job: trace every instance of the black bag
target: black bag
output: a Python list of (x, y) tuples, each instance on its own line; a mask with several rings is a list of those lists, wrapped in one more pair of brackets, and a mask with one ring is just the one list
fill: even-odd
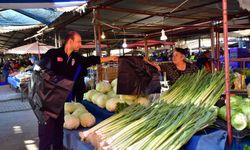
[(47, 122), (48, 117), (57, 118), (59, 114), (62, 110), (64, 106), (64, 103), (67, 99), (72, 89), (74, 82), (72, 81), (56, 75), (52, 72), (48, 72), (48, 71), (43, 70), (41, 71), (33, 71), (33, 73), (30, 81), (28, 86), (29, 90), (28, 96), (29, 102), (39, 122), (39, 123), (43, 124)]
[(154, 93), (160, 93), (161, 86), (160, 85), (160, 75), (157, 69), (149, 64), (143, 61), (143, 57), (137, 56), (121, 56), (120, 58), (119, 56), (118, 67), (118, 79), (117, 90), (117, 94), (134, 95), (146, 95)]

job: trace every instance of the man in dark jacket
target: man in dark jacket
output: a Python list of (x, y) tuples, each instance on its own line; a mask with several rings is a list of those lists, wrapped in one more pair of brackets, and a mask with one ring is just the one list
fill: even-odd
[[(77, 77), (78, 80), (82, 80), (82, 76), (86, 71), (86, 67), (90, 65), (100, 63), (100, 57), (96, 57), (90, 60), (83, 57), (78, 53), (76, 51), (80, 50), (81, 44), (81, 37), (79, 33), (72, 31), (67, 34), (64, 46), (60, 48), (56, 49), (52, 49), (47, 52), (42, 59), (39, 64), (42, 68), (45, 67), (49, 70), (54, 72), (56, 75), (61, 76), (70, 80), (74, 80), (76, 73), (77, 67), (78, 69), (80, 65), (80, 71), (79, 75), (81, 77)], [(53, 150), (63, 150), (63, 132), (64, 114), (64, 110), (63, 108), (57, 118), (47, 117), (49, 118), (46, 122), (46, 124), (39, 124), (39, 150), (50, 150), (51, 146), (53, 147)], [(84, 82), (79, 83), (84, 86)], [(74, 90), (76, 90), (75, 85), (74, 86)], [(74, 82), (77, 83), (78, 81)]]
[[(75, 80), (75, 84), (74, 84), (72, 92), (72, 96), (70, 98), (71, 101), (81, 102), (83, 99), (83, 95), (86, 90), (85, 84), (84, 81), (84, 77), (87, 76), (87, 68), (93, 65), (99, 64), (100, 62), (100, 57), (98, 56), (94, 56), (84, 57), (77, 54), (78, 56), (74, 57), (76, 58), (76, 62), (78, 62), (80, 63), (76, 66), (75, 67), (78, 67), (79, 64), (81, 67), (79, 74)], [(77, 68), (75, 68), (76, 71)], [(76, 54), (75, 52), (74, 55)]]

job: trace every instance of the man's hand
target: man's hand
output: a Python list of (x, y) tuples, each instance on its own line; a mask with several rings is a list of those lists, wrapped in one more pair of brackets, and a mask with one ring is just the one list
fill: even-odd
[(109, 62), (112, 61), (117, 62), (118, 60), (118, 56), (111, 56), (107, 57), (101, 57), (101, 63)]

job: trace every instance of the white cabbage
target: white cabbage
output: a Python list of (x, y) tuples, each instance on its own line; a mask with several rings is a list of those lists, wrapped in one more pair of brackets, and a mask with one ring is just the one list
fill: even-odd
[(65, 111), (69, 112), (70, 113), (74, 112), (74, 111), (76, 108), (75, 104), (71, 102), (65, 102), (64, 107)]
[(120, 95), (120, 99), (126, 101), (133, 101), (138, 98), (137, 97), (136, 95)]
[(146, 97), (139, 97), (136, 101), (136, 102), (145, 107), (148, 107), (150, 104), (149, 98), (148, 100)]
[(80, 122), (79, 118), (73, 115), (68, 115), (64, 116), (64, 126), (63, 124), (64, 128), (69, 129), (77, 129), (79, 127), (80, 123)]
[(66, 111), (64, 111), (64, 115), (67, 116), (65, 115), (70, 115), (70, 113)]
[(104, 81), (100, 81), (102, 82), (97, 83), (96, 88), (96, 90), (102, 93), (105, 93), (109, 92), (112, 88), (110, 83)]
[(111, 98), (112, 98), (116, 96), (116, 92), (115, 94), (114, 91), (110, 91), (106, 94)]
[(90, 101), (91, 101), (92, 97), (97, 91), (93, 89), (91, 90), (90, 90), (86, 93), (84, 94), (84, 98)]
[(121, 101), (120, 98), (112, 98), (108, 100), (107, 99), (106, 105), (106, 109), (111, 112), (112, 112), (116, 111), (117, 107), (117, 103), (119, 103)]
[(118, 86), (117, 85), (117, 78), (115, 79), (111, 82), (112, 87)]
[(84, 127), (90, 127), (94, 125), (96, 121), (95, 117), (90, 113), (84, 113), (80, 115), (80, 124)]
[(101, 95), (105, 95), (103, 93), (97, 92), (99, 93), (95, 93), (92, 97), (92, 99), (91, 99), (94, 104), (96, 104), (96, 102), (97, 98)]
[(81, 109), (77, 109), (71, 114), (79, 118), (81, 114), (88, 112), (89, 111), (85, 111)]
[(99, 95), (95, 101), (98, 106), (102, 108), (105, 108), (106, 104), (106, 101), (110, 98), (106, 95), (104, 94), (100, 94), (102, 95)]
[(76, 107), (76, 110), (79, 109), (86, 112), (87, 110), (84, 105), (81, 104), (81, 103), (75, 102), (77, 103), (74, 103)]
[(117, 93), (117, 86), (116, 84), (113, 88), (113, 91), (116, 95)]

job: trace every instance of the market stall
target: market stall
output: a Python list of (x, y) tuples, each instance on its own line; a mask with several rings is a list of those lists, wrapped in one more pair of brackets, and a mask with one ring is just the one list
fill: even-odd
[[(64, 143), (67, 148), (83, 149), (82, 148), (88, 149), (101, 148), (99, 144), (102, 143), (98, 136), (99, 134), (103, 134), (104, 137), (107, 133), (98, 133), (103, 132), (112, 128), (117, 135), (123, 132), (123, 137), (125, 141), (130, 141), (133, 136), (137, 135), (137, 131), (132, 131), (137, 128), (138, 128), (139, 133), (147, 128), (147, 125), (152, 126), (155, 122), (155, 118), (162, 117), (161, 121), (166, 120), (171, 120), (171, 118), (165, 119), (162, 114), (168, 113), (163, 111), (163, 108), (157, 108), (158, 110), (163, 112), (155, 114), (151, 118), (150, 115), (154, 111), (143, 112), (143, 109), (136, 109), (130, 114), (131, 109), (135, 108), (133, 104), (140, 103), (133, 98), (135, 96), (127, 96), (126, 101), (123, 96), (119, 96), (117, 101), (124, 101), (131, 106), (125, 112), (129, 113), (128, 117), (129, 121), (125, 124), (120, 123), (124, 119), (116, 120), (111, 119), (120, 114), (108, 112), (107, 103), (107, 96), (116, 97), (114, 94), (110, 94), (111, 90), (113, 93), (115, 89), (111, 87), (117, 87), (117, 83), (113, 82), (110, 84), (105, 81), (100, 83), (96, 86), (96, 90), (90, 90), (85, 94), (85, 98), (82, 102), (86, 109), (94, 115), (97, 121), (93, 128), (79, 128), (76, 130), (70, 131), (65, 129), (65, 134)], [(192, 120), (195, 114), (188, 116), (189, 110), (196, 109), (189, 103), (193, 103), (196, 105), (205, 105), (202, 107), (213, 106), (217, 102), (224, 90), (224, 76), (223, 72), (212, 75), (206, 75), (202, 72), (186, 78), (183, 77), (178, 83), (178, 85), (173, 85), (174, 88), (163, 94), (162, 99), (166, 101), (170, 105), (179, 103), (181, 107), (182, 112), (174, 111), (179, 117), (183, 113), (187, 117)], [(226, 123), (223, 123), (224, 127), (220, 125), (216, 124), (205, 129), (209, 123), (201, 128), (193, 129), (193, 132), (187, 132), (192, 136), (187, 139), (179, 137), (174, 140), (181, 140), (186, 141), (181, 144), (182, 148), (186, 150), (198, 150), (206, 148), (213, 149), (230, 149), (226, 148), (228, 144), (227, 142)], [(234, 131), (231, 146), (236, 149), (241, 149), (250, 143), (249, 137), (247, 139), (248, 134), (243, 134), (245, 135), (240, 137), (236, 135), (241, 132), (239, 131)], [(145, 118), (150, 117), (149, 120), (145, 120), (139, 124), (135, 125), (134, 129), (128, 127), (137, 123), (130, 118), (143, 113)], [(182, 127), (179, 127), (174, 133), (169, 128), (169, 134), (177, 134)], [(87, 136), (93, 132), (98, 134), (95, 138)], [(162, 106), (158, 106), (157, 102), (156, 104), (146, 105), (153, 109), (152, 105), (156, 105), (158, 107), (164, 107)], [(207, 117), (201, 116), (200, 120), (195, 123), (197, 123)], [(190, 92), (198, 88), (200, 92)], [(190, 97), (196, 97), (196, 99), (189, 101)], [(171, 96), (173, 93), (180, 93), (179, 95)], [(148, 144), (145, 141), (139, 144), (141, 145)], [(183, 85), (193, 85), (190, 87), (180, 86)], [(86, 134), (83, 136), (79, 137), (79, 133)], [(150, 135), (149, 133), (144, 133), (146, 137)], [(190, 129), (186, 128), (187, 131), (183, 130), (184, 134)], [(109, 120), (108, 127), (104, 124), (108, 122)], [(205, 108), (202, 108), (202, 111), (206, 112)], [(196, 79), (194, 82), (189, 78)], [(149, 144), (155, 140), (153, 139), (148, 143)], [(202, 100), (204, 102), (198, 102), (198, 100)], [(246, 128), (246, 124), (244, 122), (244, 128)], [(80, 142), (80, 137), (84, 141)], [(187, 122), (182, 125), (190, 124)], [(210, 85), (205, 86), (208, 82)], [(247, 129), (245, 133), (249, 133)], [(143, 118), (136, 120), (139, 121)], [(125, 146), (123, 143), (119, 143)]]
[[(216, 128), (207, 128), (203, 130), (194, 135), (189, 141), (183, 148), (185, 150), (200, 150), (205, 148), (212, 149), (223, 149), (223, 147), (226, 147), (226, 139), (227, 135), (225, 130), (223, 130)], [(70, 130), (64, 129), (64, 145), (67, 149), (82, 150), (82, 149), (87, 150), (91, 150), (95, 149), (92, 145), (86, 142), (80, 140), (79, 133), (80, 132), (89, 130), (91, 128), (79, 128), (75, 130)], [(89, 111), (94, 113), (95, 111), (95, 117), (98, 118), (100, 117), (97, 122), (98, 123), (111, 116), (115, 114), (110, 112), (109, 112), (88, 101), (84, 100), (83, 99), (82, 103)], [(243, 149), (245, 145), (249, 145), (250, 144), (250, 140), (246, 138), (243, 140), (239, 141), (235, 138), (233, 138), (232, 144), (232, 148), (236, 150), (241, 150)], [(229, 147), (224, 149), (229, 150)]]
[[(212, 30), (211, 34), (214, 34), (214, 27), (218, 28), (216, 35), (223, 26), (219, 23), (223, 17), (225, 63), (225, 78), (223, 73), (212, 77), (201, 74), (188, 79), (191, 81), (175, 86), (168, 92), (164, 93), (163, 101), (172, 101), (168, 103), (171, 107), (166, 106), (164, 103), (154, 103), (148, 108), (146, 113), (139, 105), (132, 113), (129, 109), (123, 114), (128, 121), (120, 120), (112, 120), (114, 116), (120, 115), (103, 111), (104, 105), (103, 101), (99, 99), (92, 101), (98, 105), (83, 102), (83, 104), (95, 117), (98, 128), (83, 128), (70, 131), (65, 129), (65, 144), (68, 148), (79, 149), (77, 148), (90, 149), (106, 146), (115, 148), (120, 147), (125, 148), (130, 146), (131, 150), (139, 145), (141, 149), (160, 148), (179, 149), (187, 142), (191, 143), (200, 141), (204, 136), (210, 136), (210, 134), (204, 135), (196, 135), (196, 133), (214, 122), (216, 117), (216, 110), (213, 106), (225, 90), (226, 102), (228, 133), (228, 145), (235, 141), (231, 134), (230, 103), (230, 83), (227, 38), (228, 27), (227, 12), (227, 1), (222, 0), (222, 8), (217, 9), (220, 1), (200, 3), (194, 0), (192, 4), (187, 1), (180, 3), (176, 1), (167, 5), (161, 1), (157, 2), (159, 12), (152, 12), (148, 11), (153, 3), (145, 3), (137, 10), (127, 9), (131, 7), (127, 5), (128, 3), (117, 1), (108, 1), (96, 7), (95, 1), (90, 1), (89, 11), (83, 17), (75, 16), (65, 21), (61, 21), (63, 27), (67, 28), (83, 26), (88, 30), (93, 28), (91, 24), (94, 24), (94, 34), (96, 51), (97, 55), (101, 54), (102, 41), (100, 36), (102, 24), (104, 31), (112, 31), (112, 35), (116, 33), (126, 44), (126, 37), (130, 38), (130, 34), (144, 39), (144, 42), (149, 37), (157, 37), (162, 33), (167, 40), (165, 33), (177, 36), (177, 37), (194, 32)], [(83, 135), (82, 139), (86, 139), (91, 145), (79, 141), (78, 130), (84, 131), (83, 133), (94, 131), (105, 131), (97, 129), (108, 129), (111, 133), (102, 132), (106, 137), (98, 137), (98, 135), (93, 139), (87, 135)], [(239, 8), (235, 1), (231, 1), (233, 5), (230, 12), (231, 18), (244, 17), (250, 15)], [(105, 118), (99, 116), (107, 113), (110, 120), (108, 127), (103, 124)], [(210, 82), (202, 82), (198, 79), (205, 76)], [(163, 108), (161, 114), (156, 111), (153, 106)], [(172, 111), (180, 115), (173, 118), (169, 115)], [(98, 93), (107, 100), (106, 92)], [(129, 105), (133, 102), (139, 104), (135, 99), (130, 98)], [(170, 125), (171, 128), (160, 123), (159, 120)], [(146, 49), (149, 43), (145, 42), (142, 46)], [(187, 145), (187, 147), (194, 149), (194, 144)], [(216, 137), (215, 132), (211, 132), (211, 137)], [(132, 17), (124, 17), (132, 14), (138, 14)], [(168, 11), (161, 11), (166, 10), (166, 6), (171, 6)], [(218, 143), (209, 144), (216, 146), (221, 145)], [(237, 148), (242, 148), (244, 144), (250, 145), (247, 142)], [(164, 118), (162, 114), (166, 114), (169, 118)], [(171, 126), (172, 123), (176, 123), (177, 127)], [(163, 134), (156, 127), (161, 127)], [(219, 43), (217, 43), (217, 50), (220, 49)], [(60, 23), (55, 22), (56, 26), (60, 26)], [(104, 140), (97, 143), (92, 141)], [(69, 22), (73, 23), (69, 25), (64, 24)], [(221, 13), (223, 9), (223, 15), (216, 15)], [(149, 25), (154, 21), (155, 25)], [(225, 140), (225, 134), (223, 134), (223, 140)], [(206, 139), (204, 143), (210, 143)], [(243, 24), (242, 28), (247, 28)], [(183, 83), (185, 78), (181, 78)], [(179, 108), (179, 103), (183, 105)], [(120, 127), (116, 126), (116, 123), (120, 125)], [(186, 8), (180, 8), (184, 5)], [(94, 21), (85, 21), (89, 19)], [(109, 125), (115, 129), (109, 128)], [(156, 135), (151, 133), (157, 132)], [(164, 8), (161, 4), (165, 4)], [(111, 13), (114, 11), (119, 13)], [(84, 20), (76, 20), (80, 18)], [(167, 24), (175, 24), (173, 25), (165, 25)], [(94, 112), (102, 112), (97, 114)], [(109, 7), (114, 4), (114, 7)], [(195, 9), (195, 14), (192, 9)], [(134, 116), (138, 117), (135, 120)], [(141, 3), (135, 2), (139, 5)], [(126, 113), (130, 114), (126, 116)], [(108, 145), (102, 145), (103, 143)]]
[(13, 75), (14, 74), (10, 75), (9, 74), (8, 80), (8, 84), (9, 84), (11, 88), (15, 89), (17, 91), (21, 92), (21, 97), (22, 101), (24, 100), (24, 96), (27, 95), (24, 93), (27, 93), (28, 87), (28, 83), (31, 77), (32, 73), (30, 72), (20, 72)]

